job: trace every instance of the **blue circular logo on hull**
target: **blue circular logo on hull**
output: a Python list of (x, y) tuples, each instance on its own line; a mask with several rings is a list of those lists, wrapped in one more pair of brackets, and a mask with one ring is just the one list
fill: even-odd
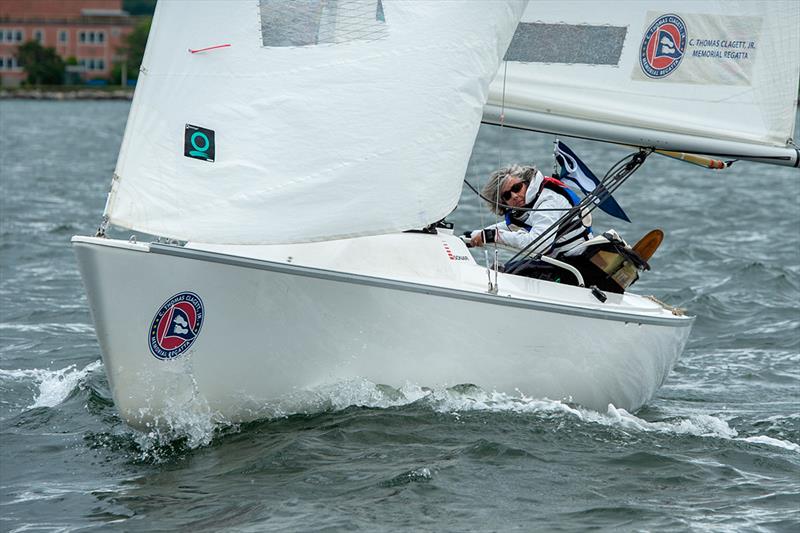
[(160, 360), (167, 360), (176, 358), (190, 348), (197, 338), (200, 332), (204, 317), (204, 309), (202, 301), (198, 295), (192, 292), (181, 292), (171, 297), (160, 307), (151, 323), (149, 331), (149, 345), (151, 353)]

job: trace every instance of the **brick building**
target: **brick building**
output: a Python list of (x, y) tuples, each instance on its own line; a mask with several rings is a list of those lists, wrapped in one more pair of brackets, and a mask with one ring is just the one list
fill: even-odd
[(46, 47), (52, 47), (65, 61), (70, 57), (76, 58), (78, 65), (77, 71), (83, 80), (109, 77), (113, 64), (119, 60), (119, 49), (124, 43), (124, 39), (133, 29), (136, 20), (122, 10), (122, 0), (0, 0), (0, 84), (7, 86), (19, 85), (27, 76), (16, 60), (17, 46), (33, 39)]

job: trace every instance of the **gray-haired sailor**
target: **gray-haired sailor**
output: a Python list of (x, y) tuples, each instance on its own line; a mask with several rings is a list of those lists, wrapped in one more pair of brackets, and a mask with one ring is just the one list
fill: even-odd
[[(495, 242), (519, 249), (525, 248), (563, 216), (570, 208), (579, 203), (578, 196), (559, 180), (543, 176), (534, 166), (522, 166), (516, 164), (493, 171), (481, 193), (492, 211), (505, 217), (504, 221), (471, 233), (470, 246), (482, 246), (487, 243)], [(536, 245), (532, 253), (542, 252), (549, 256), (556, 257), (569, 251), (592, 237), (590, 220), (583, 220), (577, 215)]]

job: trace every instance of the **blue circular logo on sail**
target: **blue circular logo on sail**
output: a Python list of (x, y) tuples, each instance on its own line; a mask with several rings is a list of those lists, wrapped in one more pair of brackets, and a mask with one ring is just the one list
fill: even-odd
[(192, 292), (181, 292), (168, 299), (158, 310), (150, 325), (149, 332), (149, 345), (151, 353), (160, 360), (169, 360), (177, 357), (190, 348), (197, 338), (200, 332), (204, 317), (204, 309), (202, 301), (198, 295)]
[(666, 77), (678, 67), (684, 55), (687, 40), (686, 35), (686, 25), (680, 17), (674, 14), (665, 14), (655, 20), (648, 28), (643, 37), (640, 48), (640, 65), (645, 75), (655, 79)]

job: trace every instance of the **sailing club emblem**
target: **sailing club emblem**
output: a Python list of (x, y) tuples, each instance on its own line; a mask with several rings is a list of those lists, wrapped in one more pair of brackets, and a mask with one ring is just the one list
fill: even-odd
[(684, 22), (679, 16), (672, 14), (666, 14), (656, 19), (648, 28), (643, 37), (640, 49), (640, 64), (644, 74), (651, 78), (664, 78), (678, 67), (683, 57), (686, 45), (686, 26)]
[(215, 158), (215, 131), (195, 125), (186, 124), (184, 136), (184, 156), (191, 158), (198, 159), (210, 162), (214, 162)]
[(160, 360), (169, 360), (177, 357), (189, 349), (199, 335), (204, 317), (204, 309), (202, 301), (198, 295), (192, 292), (181, 292), (168, 299), (159, 309), (151, 323), (149, 331), (149, 345), (151, 353)]

